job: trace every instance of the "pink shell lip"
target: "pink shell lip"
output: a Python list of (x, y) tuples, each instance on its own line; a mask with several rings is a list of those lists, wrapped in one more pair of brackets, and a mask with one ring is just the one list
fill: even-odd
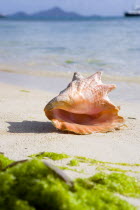
[(106, 85), (101, 82), (101, 72), (98, 72), (87, 78), (83, 78), (83, 76), (78, 73), (74, 73), (72, 81), (65, 90), (60, 92), (60, 94), (49, 102), (46, 106), (44, 110), (46, 115), (52, 122), (57, 129), (64, 131), (69, 131), (78, 134), (87, 134), (99, 132), (106, 132), (111, 131), (115, 129), (119, 129), (124, 123), (124, 118), (118, 115), (119, 108), (112, 104), (109, 99), (107, 93), (116, 88), (116, 85)]

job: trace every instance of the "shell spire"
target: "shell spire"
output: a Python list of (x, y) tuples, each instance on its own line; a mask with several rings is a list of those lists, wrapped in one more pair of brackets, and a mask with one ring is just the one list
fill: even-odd
[(99, 132), (107, 132), (116, 129), (120, 128), (124, 122), (124, 118), (118, 115), (119, 109), (118, 107), (111, 103), (108, 97), (109, 92), (116, 88), (116, 86), (108, 84), (107, 85), (102, 83), (101, 78), (102, 72), (98, 72), (89, 77), (85, 78), (79, 73), (74, 73), (72, 81), (65, 90), (61, 91), (59, 95), (50, 101), (46, 106), (44, 110), (46, 115), (52, 122), (57, 129), (65, 131), (68, 131), (79, 134), (87, 134)]
[(80, 80), (85, 78), (78, 72), (75, 72), (73, 76), (73, 77), (72, 81), (76, 80)]

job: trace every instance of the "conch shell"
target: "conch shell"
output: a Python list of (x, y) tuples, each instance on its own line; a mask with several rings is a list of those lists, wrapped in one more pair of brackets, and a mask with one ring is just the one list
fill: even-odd
[(67, 88), (60, 92), (60, 94), (49, 102), (46, 106), (44, 110), (46, 115), (52, 122), (55, 127), (60, 130), (65, 131), (69, 131), (78, 134), (87, 134), (99, 132), (106, 132), (111, 131), (115, 129), (119, 129), (123, 124), (124, 118), (118, 115), (119, 109), (117, 106), (113, 105), (109, 99), (107, 94), (111, 91), (117, 87), (115, 85), (103, 84), (101, 80), (101, 72), (98, 72), (87, 78), (85, 78), (79, 73), (74, 73), (72, 81), (67, 87)]

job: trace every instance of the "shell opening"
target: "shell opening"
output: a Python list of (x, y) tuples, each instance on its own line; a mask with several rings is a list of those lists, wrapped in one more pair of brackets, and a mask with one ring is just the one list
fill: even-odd
[[(82, 125), (96, 125), (100, 123), (104, 123), (107, 122), (111, 123), (112, 120), (114, 123), (114, 117), (116, 116), (118, 120), (117, 112), (119, 111), (115, 110), (105, 110), (101, 111), (98, 113), (90, 115), (88, 114), (73, 113), (65, 110), (59, 109), (54, 109), (48, 114), (52, 115), (50, 116), (51, 120), (56, 119), (57, 119), (57, 121), (70, 123)], [(56, 117), (53, 117), (54, 116)]]

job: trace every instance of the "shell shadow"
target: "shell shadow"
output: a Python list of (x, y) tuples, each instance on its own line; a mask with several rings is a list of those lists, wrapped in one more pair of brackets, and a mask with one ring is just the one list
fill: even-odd
[(8, 129), (9, 129), (8, 132), (13, 133), (39, 133), (37, 134), (42, 133), (60, 133), (52, 124), (51, 122), (47, 122), (31, 121), (23, 121), (21, 122), (6, 122), (9, 124)]

